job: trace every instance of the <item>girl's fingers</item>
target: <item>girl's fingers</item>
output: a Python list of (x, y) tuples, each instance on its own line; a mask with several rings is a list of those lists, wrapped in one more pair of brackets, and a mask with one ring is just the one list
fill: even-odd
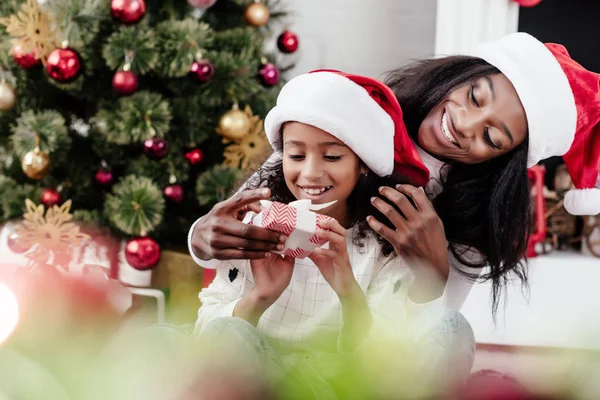
[(338, 253), (332, 250), (333, 249), (317, 248), (313, 254), (315, 254), (319, 257), (329, 258), (333, 258), (338, 256)]
[(346, 231), (337, 220), (328, 220), (330, 219), (319, 222), (320, 227), (326, 229), (327, 229), (340, 235), (345, 237), (346, 233)]
[(316, 229), (318, 230), (314, 233), (318, 236), (332, 243), (333, 245), (338, 246), (345, 246), (345, 235), (340, 235), (339, 233), (332, 231), (328, 231), (321, 229)]

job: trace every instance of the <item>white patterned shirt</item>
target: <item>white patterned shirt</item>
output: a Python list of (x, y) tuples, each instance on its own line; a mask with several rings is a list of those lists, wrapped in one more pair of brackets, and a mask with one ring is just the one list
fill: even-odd
[[(288, 343), (303, 343), (333, 334), (337, 337), (342, 327), (342, 314), (340, 302), (336, 294), (310, 258), (296, 260), (291, 282), (276, 302), (267, 309), (260, 319), (257, 328), (267, 337), (284, 341)], [(347, 231), (347, 248), (355, 278), (365, 294), (375, 322), (377, 318), (378, 310), (390, 306), (390, 299), (395, 299), (394, 303), (402, 304), (407, 297), (406, 293), (412, 282), (413, 276), (403, 259), (399, 256), (382, 256), (381, 247), (375, 238), (364, 239), (364, 247), (354, 246), (351, 238), (355, 228)], [(227, 261), (211, 260), (199, 262), (203, 267), (217, 270), (215, 279), (208, 288), (203, 289), (199, 295), (202, 305), (198, 312), (196, 330), (200, 331), (208, 322), (220, 317), (231, 316), (236, 305), (254, 286), (249, 260), (233, 260)], [(434, 303), (427, 303), (429, 309)]]

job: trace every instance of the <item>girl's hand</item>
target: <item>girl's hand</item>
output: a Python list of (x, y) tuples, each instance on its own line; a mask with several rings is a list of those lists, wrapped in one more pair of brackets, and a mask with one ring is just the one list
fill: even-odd
[(327, 220), (321, 223), (322, 228), (330, 230), (318, 230), (315, 234), (329, 241), (329, 249), (317, 248), (309, 257), (319, 269), (325, 279), (341, 299), (357, 294), (361, 290), (354, 276), (350, 262), (346, 244), (346, 231), (336, 220)]
[[(437, 277), (445, 284), (449, 271), (448, 246), (443, 225), (433, 206), (422, 189), (409, 185), (398, 185), (396, 189), (385, 187), (380, 188), (380, 194), (388, 199), (400, 209), (403, 215), (398, 212), (390, 205), (378, 197), (372, 199), (373, 206), (389, 219), (396, 229), (391, 229), (370, 215), (367, 219), (368, 223), (372, 229), (386, 239), (395, 249), (398, 254), (406, 257), (425, 262), (436, 272)], [(428, 275), (412, 269), (417, 279), (420, 275)], [(409, 198), (414, 202), (416, 208), (410, 203)]]
[(282, 257), (280, 254), (270, 253), (265, 258), (261, 259), (251, 260), (250, 263), (255, 285), (249, 294), (260, 304), (265, 307), (265, 310), (277, 300), (290, 283), (295, 263), (295, 259), (290, 257)]

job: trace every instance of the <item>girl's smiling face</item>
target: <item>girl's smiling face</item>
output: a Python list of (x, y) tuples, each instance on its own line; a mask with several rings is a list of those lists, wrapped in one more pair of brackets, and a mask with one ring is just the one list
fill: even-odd
[(334, 218), (344, 225), (347, 218), (347, 200), (356, 185), (361, 173), (366, 172), (357, 155), (340, 140), (328, 133), (311, 125), (298, 122), (287, 122), (283, 128), (283, 172), (287, 186), (296, 199), (309, 199), (315, 204), (321, 204), (337, 200), (334, 204), (321, 212)]

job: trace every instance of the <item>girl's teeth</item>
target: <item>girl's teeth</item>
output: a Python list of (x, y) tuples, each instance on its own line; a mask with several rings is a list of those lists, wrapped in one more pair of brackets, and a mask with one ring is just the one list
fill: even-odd
[(326, 191), (329, 188), (325, 187), (327, 188), (315, 189), (303, 188), (303, 190), (307, 193), (311, 195), (317, 195), (322, 193)]

